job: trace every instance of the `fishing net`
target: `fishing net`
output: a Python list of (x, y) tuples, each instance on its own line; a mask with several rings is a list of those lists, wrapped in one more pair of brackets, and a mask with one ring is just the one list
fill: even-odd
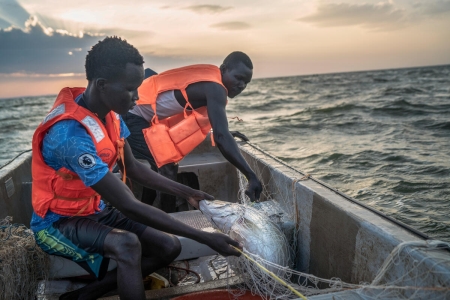
[(0, 221), (0, 300), (23, 299), (35, 299), (35, 295), (39, 280), (47, 278), (49, 267), (48, 255), (46, 254), (36, 245), (32, 231), (24, 225), (12, 223), (12, 217), (7, 217)]
[[(285, 235), (279, 227), (273, 222), (267, 218), (265, 214), (252, 207), (239, 204), (220, 201), (209, 202), (214, 206), (213, 210), (209, 209), (208, 202), (202, 201), (200, 204), (200, 209), (211, 221), (217, 228), (242, 244), (249, 252), (266, 258), (267, 264), (264, 261), (264, 266), (280, 276), (284, 271), (273, 267), (273, 265), (280, 266), (284, 266), (288, 268), (292, 266), (292, 261), (293, 253)], [(238, 265), (234, 266), (237, 270)]]
[[(308, 180), (311, 176), (293, 169), (283, 169), (283, 175), (277, 174), (265, 163), (269, 158), (255, 150), (252, 155), (256, 160), (249, 156), (247, 160), (257, 175), (264, 183), (260, 203), (252, 203), (245, 194), (247, 179), (238, 171), (240, 189), (238, 194), (239, 202), (235, 210), (238, 217), (231, 220), (228, 225), (214, 224), (221, 230), (244, 244), (243, 256), (228, 258), (230, 268), (242, 278), (243, 285), (230, 287), (229, 291), (236, 298), (250, 290), (266, 299), (304, 299), (311, 297), (315, 299), (450, 299), (450, 255), (445, 249), (450, 250), (450, 245), (439, 241), (416, 241), (401, 243), (383, 257), (384, 261), (378, 269), (373, 271), (376, 276), (369, 282), (348, 283), (338, 278), (321, 278), (308, 273), (308, 265), (305, 261), (306, 248), (302, 243), (309, 244), (311, 237), (306, 236), (304, 224), (308, 216), (302, 213), (302, 209), (297, 207), (299, 196), (296, 186), (299, 181)], [(255, 231), (255, 225), (267, 224)], [(274, 165), (283, 162), (271, 160)], [(251, 152), (250, 148), (246, 146), (246, 151)], [(278, 245), (281, 250), (273, 246)]]
[[(441, 300), (450, 299), (450, 272), (441, 266), (449, 263), (449, 258), (429, 257), (418, 260), (414, 258), (414, 252), (421, 250), (441, 252), (442, 249), (450, 249), (448, 244), (443, 244), (439, 241), (430, 241), (428, 242), (405, 242), (396, 247), (387, 259), (375, 279), (370, 283), (352, 284), (344, 282), (337, 278), (325, 279), (274, 264), (244, 249), (244, 254), (239, 258), (229, 258), (230, 267), (242, 277), (244, 283), (238, 287), (229, 288), (230, 293), (237, 298), (245, 293), (248, 289), (266, 299), (296, 299), (319, 295), (324, 295), (324, 297), (317, 297), (313, 299), (355, 299), (371, 300), (392, 299), (428, 299)], [(271, 270), (278, 269), (277, 278), (262, 268), (262, 266), (270, 266)], [(429, 282), (434, 282), (433, 286), (429, 286)], [(329, 293), (333, 293), (331, 297), (326, 297)]]

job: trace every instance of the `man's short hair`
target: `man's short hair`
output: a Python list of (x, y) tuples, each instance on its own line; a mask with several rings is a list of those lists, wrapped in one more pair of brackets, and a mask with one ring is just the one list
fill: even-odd
[(85, 67), (87, 80), (90, 81), (96, 78), (115, 79), (119, 78), (124, 72), (127, 63), (132, 63), (138, 65), (143, 65), (144, 61), (142, 57), (136, 48), (120, 37), (112, 36), (113, 37), (108, 37), (94, 45), (88, 53), (86, 57)]
[(241, 62), (250, 69), (253, 69), (253, 65), (251, 59), (244, 53), (239, 51), (235, 51), (231, 53), (224, 59), (223, 64), (229, 68), (234, 66)]

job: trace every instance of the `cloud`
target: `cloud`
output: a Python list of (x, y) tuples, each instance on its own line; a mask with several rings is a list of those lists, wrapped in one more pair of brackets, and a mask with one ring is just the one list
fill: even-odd
[(84, 72), (84, 61), (87, 51), (90, 47), (98, 42), (102, 37), (86, 34), (75, 36), (64, 31), (42, 26), (36, 18), (30, 18), (26, 23), (24, 31), (13, 26), (6, 29), (0, 29), (0, 73), (15, 73), (19, 72), (48, 74), (59, 73), (79, 73)]
[(190, 10), (197, 13), (202, 14), (211, 14), (220, 13), (227, 10), (232, 9), (232, 7), (226, 7), (218, 5), (193, 5), (188, 7), (187, 7), (184, 9)]
[(417, 2), (413, 4), (413, 8), (415, 8), (419, 14), (425, 15), (428, 16), (433, 16), (442, 15), (450, 12), (450, 1), (440, 0), (442, 1), (438, 1), (432, 2), (433, 1), (421, 2)]
[(216, 28), (224, 30), (244, 30), (252, 27), (247, 23), (245, 22), (241, 22), (235, 21), (237, 22), (222, 22), (210, 25), (210, 27)]
[(320, 27), (354, 26), (360, 26), (375, 29), (381, 29), (394, 28), (393, 24), (397, 29), (405, 20), (405, 10), (396, 8), (392, 2), (381, 2), (376, 4), (366, 4), (328, 3), (321, 3), (314, 14), (297, 19), (299, 21), (314, 24)]

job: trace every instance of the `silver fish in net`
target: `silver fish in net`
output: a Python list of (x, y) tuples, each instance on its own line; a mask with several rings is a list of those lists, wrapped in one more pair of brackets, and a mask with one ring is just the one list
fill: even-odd
[[(245, 251), (250, 253), (278, 266), (292, 267), (292, 251), (285, 235), (273, 221), (262, 212), (249, 206), (245, 205), (217, 200), (212, 201), (202, 200), (200, 203), (200, 209), (205, 216), (220, 230), (243, 245)], [(275, 273), (279, 273), (280, 268), (272, 268), (271, 264), (264, 266)]]

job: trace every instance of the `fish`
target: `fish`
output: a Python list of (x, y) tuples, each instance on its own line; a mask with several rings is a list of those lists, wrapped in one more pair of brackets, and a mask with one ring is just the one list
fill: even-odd
[[(292, 250), (285, 235), (275, 223), (266, 215), (263, 212), (246, 205), (218, 200), (203, 200), (199, 202), (199, 209), (215, 227), (232, 238), (241, 243), (246, 251), (261, 258), (267, 262), (265, 267), (272, 271), (278, 272), (280, 267), (292, 267), (291, 257), (292, 255)], [(275, 264), (275, 266), (270, 265)]]

